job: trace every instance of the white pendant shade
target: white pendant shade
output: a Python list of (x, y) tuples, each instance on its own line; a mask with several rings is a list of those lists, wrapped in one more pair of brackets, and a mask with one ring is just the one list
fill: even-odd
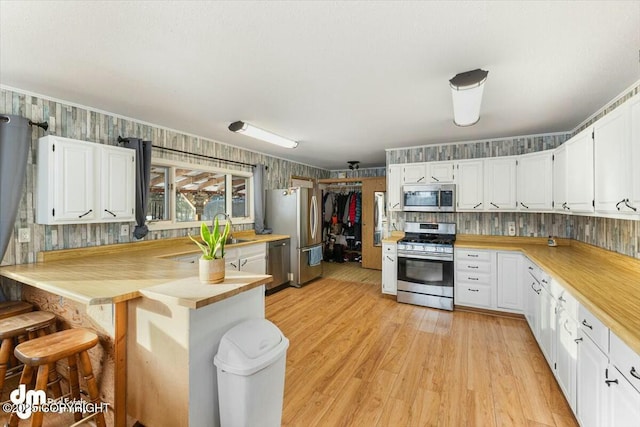
[(288, 139), (241, 121), (237, 121), (229, 125), (229, 130), (249, 136), (263, 141), (287, 148), (297, 148), (298, 142)]
[(452, 94), (454, 117), (454, 123), (458, 126), (471, 126), (479, 121), (480, 111), (481, 104), (484, 86), (488, 73), (487, 71), (479, 69), (459, 74), (450, 80)]

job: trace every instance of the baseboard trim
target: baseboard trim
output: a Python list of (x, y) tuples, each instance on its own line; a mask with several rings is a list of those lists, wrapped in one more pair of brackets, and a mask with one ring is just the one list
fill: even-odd
[(509, 318), (514, 319), (525, 320), (524, 314), (505, 312), (474, 307), (455, 305), (453, 310), (460, 311), (471, 312), (476, 313)]

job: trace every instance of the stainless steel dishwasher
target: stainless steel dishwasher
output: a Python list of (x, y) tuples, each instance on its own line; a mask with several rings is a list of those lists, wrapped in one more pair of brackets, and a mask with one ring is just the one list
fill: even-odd
[(273, 275), (273, 281), (265, 286), (268, 293), (272, 293), (285, 287), (289, 284), (290, 264), (290, 238), (268, 242), (267, 263), (267, 274)]

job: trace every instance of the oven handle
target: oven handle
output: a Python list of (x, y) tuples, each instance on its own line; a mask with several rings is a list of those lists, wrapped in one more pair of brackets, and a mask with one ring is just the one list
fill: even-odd
[(398, 258), (413, 259), (429, 260), (440, 261), (449, 261), (453, 262), (453, 256), (449, 254), (435, 255), (426, 255), (412, 254), (408, 254), (398, 253)]

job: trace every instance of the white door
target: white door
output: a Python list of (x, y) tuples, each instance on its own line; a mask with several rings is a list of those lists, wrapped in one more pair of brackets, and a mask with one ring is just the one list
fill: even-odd
[(397, 294), (397, 244), (391, 244), (383, 243), (382, 248), (382, 293), (386, 294), (395, 295)]
[(540, 314), (539, 323), (540, 327), (539, 342), (542, 351), (549, 365), (553, 368), (555, 361), (556, 318), (556, 302), (552, 295), (543, 286), (540, 296)]
[(442, 162), (431, 162), (427, 163), (427, 181), (431, 183), (454, 183), (454, 169), (455, 165), (454, 162), (444, 161)]
[(576, 380), (577, 370), (577, 357), (578, 345), (576, 341), (577, 337), (577, 325), (575, 321), (570, 318), (566, 310), (563, 309), (558, 312), (557, 323), (556, 348), (556, 377), (561, 388), (570, 406), (575, 414), (576, 408), (576, 390), (577, 384)]
[(553, 152), (549, 150), (541, 152), (520, 156), (517, 162), (517, 193), (518, 209), (524, 211), (531, 211), (536, 212), (552, 210), (553, 194), (553, 164), (552, 160)]
[(637, 166), (640, 165), (640, 95), (636, 95), (629, 103), (631, 127), (630, 146), (631, 144), (631, 166), (632, 164), (631, 173), (632, 190), (630, 205), (636, 209), (636, 213), (640, 214), (640, 167)]
[(566, 144), (564, 144), (554, 151), (553, 158), (553, 206), (555, 211), (565, 212), (569, 211), (567, 195), (567, 148)]
[(504, 158), (494, 158), (486, 159), (485, 164), (485, 176), (484, 205), (487, 210), (516, 210), (516, 157), (506, 157)]
[(414, 164), (405, 164), (402, 169), (402, 180), (403, 184), (418, 183), (427, 183), (426, 170), (426, 163), (416, 163)]
[(586, 334), (579, 330), (578, 335), (577, 382), (577, 417), (579, 422), (582, 427), (603, 427), (607, 426), (606, 414), (608, 413), (607, 407), (605, 375), (608, 363), (607, 358)]
[(568, 199), (567, 206), (571, 212), (593, 212), (594, 208), (593, 204), (594, 198), (594, 164), (592, 131), (590, 128), (583, 131), (565, 143), (567, 146), (567, 183)]
[(497, 270), (498, 274), (497, 281), (497, 302), (498, 308), (508, 309), (514, 311), (519, 311), (523, 310), (523, 297), (522, 274), (521, 260), (522, 256), (518, 253), (503, 253), (499, 252), (497, 255)]
[(54, 159), (54, 206), (55, 212), (54, 217), (55, 221), (73, 220), (75, 222), (91, 221), (98, 217), (95, 201), (96, 188), (94, 177), (96, 166), (95, 162), (97, 144), (79, 143), (67, 140), (56, 140), (55, 144)]
[(265, 254), (256, 254), (250, 256), (239, 259), (239, 270), (258, 274), (266, 274), (266, 259)]
[(102, 147), (101, 166), (101, 200), (100, 217), (105, 221), (129, 221), (135, 219), (135, 150), (117, 147)]
[(636, 390), (614, 366), (609, 365), (606, 379), (608, 386), (607, 392), (609, 393), (608, 405), (609, 409), (608, 417), (608, 425), (615, 427), (637, 427), (640, 423), (640, 392)]
[(456, 191), (457, 197), (457, 209), (463, 211), (480, 211), (484, 210), (484, 181), (483, 168), (484, 162), (481, 158), (477, 160), (469, 160), (459, 161), (457, 165)]
[(402, 165), (389, 165), (387, 172), (387, 191), (388, 211), (397, 211), (401, 210), (401, 202), (402, 178), (401, 174), (402, 170)]
[(632, 211), (626, 207), (624, 202), (630, 197), (631, 178), (629, 174), (630, 160), (630, 154), (629, 140), (630, 134), (629, 105), (625, 103), (621, 105), (594, 124), (595, 176), (595, 210), (599, 212), (612, 213)]

